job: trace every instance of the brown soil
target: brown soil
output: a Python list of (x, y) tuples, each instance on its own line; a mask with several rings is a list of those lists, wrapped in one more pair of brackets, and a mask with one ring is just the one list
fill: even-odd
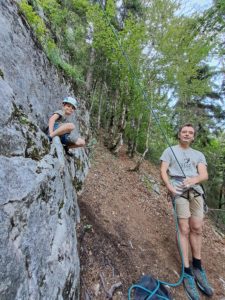
[[(114, 290), (112, 300), (128, 299), (127, 292), (129, 287), (139, 279), (142, 274), (151, 274), (156, 278), (170, 282), (175, 282), (179, 279), (180, 265), (180, 260), (175, 241), (175, 229), (171, 204), (166, 201), (166, 191), (161, 182), (158, 168), (145, 161), (142, 165), (139, 172), (128, 171), (135, 166), (135, 160), (128, 159), (124, 147), (120, 152), (119, 157), (115, 157), (102, 146), (98, 144), (95, 149), (91, 168), (82, 193), (78, 199), (81, 212), (81, 222), (78, 227), (78, 235), (81, 264), (81, 300), (100, 300), (107, 299), (107, 293), (114, 284), (121, 282), (121, 286)], [(210, 220), (206, 218), (203, 237), (203, 248), (202, 259), (210, 281), (215, 289), (214, 295), (211, 299), (225, 300), (225, 237), (219, 234)], [(168, 289), (176, 300), (186, 299), (182, 286)], [(153, 191), (153, 178), (160, 186), (160, 195)], [(201, 293), (201, 299), (206, 299)]]

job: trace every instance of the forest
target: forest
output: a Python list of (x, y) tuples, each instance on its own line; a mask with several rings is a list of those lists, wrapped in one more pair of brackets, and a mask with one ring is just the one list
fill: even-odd
[(225, 0), (214, 0), (212, 6), (203, 12), (186, 14), (182, 13), (180, 0), (124, 0), (120, 1), (110, 0), (101, 1), (77, 0), (22, 0), (18, 3), (21, 15), (32, 29), (37, 45), (44, 50), (48, 58), (71, 83), (78, 98), (85, 99), (86, 107), (90, 114), (92, 135), (98, 137), (99, 133), (103, 133), (105, 145), (117, 156), (122, 144), (126, 144), (130, 158), (138, 153), (140, 158), (135, 170), (140, 168), (141, 162), (146, 159), (158, 164), (161, 153), (169, 145), (177, 143), (177, 130), (182, 123), (193, 123), (198, 133), (193, 147), (204, 153), (208, 161), (209, 180), (205, 188), (210, 212), (216, 219), (218, 223), (225, 223), (225, 111), (224, 107), (225, 93)]

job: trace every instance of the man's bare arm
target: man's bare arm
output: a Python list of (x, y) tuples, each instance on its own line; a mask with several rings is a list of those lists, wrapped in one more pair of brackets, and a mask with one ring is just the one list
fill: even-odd
[(171, 185), (167, 171), (168, 171), (169, 163), (168, 163), (164, 161), (162, 161), (161, 164), (161, 177), (165, 184), (169, 192), (173, 194), (171, 195), (176, 195), (177, 193), (176, 189)]

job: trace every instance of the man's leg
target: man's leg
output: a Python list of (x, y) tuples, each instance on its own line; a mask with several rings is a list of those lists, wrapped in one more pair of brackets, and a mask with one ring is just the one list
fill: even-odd
[(201, 254), (202, 240), (202, 236), (203, 220), (204, 219), (192, 216), (189, 223), (190, 225), (190, 243), (192, 252), (192, 256), (197, 259), (201, 259)]
[(189, 264), (189, 248), (190, 226), (190, 218), (191, 214), (190, 211), (189, 200), (183, 197), (179, 197), (181, 198), (176, 199), (176, 208), (178, 217), (180, 237), (180, 245), (182, 253), (184, 266), (184, 274), (183, 283), (185, 291), (188, 296), (189, 299), (194, 300), (200, 300), (200, 299), (196, 286), (192, 271)]
[(183, 256), (184, 262), (184, 267), (187, 268), (189, 267), (189, 258), (188, 254), (189, 244), (189, 235), (190, 231), (189, 226), (189, 219), (181, 218), (179, 220), (180, 241), (180, 244)]
[(202, 267), (201, 260), (202, 237), (203, 223), (203, 201), (202, 197), (196, 197), (196, 198), (192, 200), (191, 209), (194, 213), (195, 211), (195, 216), (191, 216), (190, 221), (190, 243), (192, 251), (193, 261), (193, 273), (197, 284), (200, 289), (208, 296), (212, 296), (213, 294), (213, 290), (209, 283), (208, 282), (205, 271)]

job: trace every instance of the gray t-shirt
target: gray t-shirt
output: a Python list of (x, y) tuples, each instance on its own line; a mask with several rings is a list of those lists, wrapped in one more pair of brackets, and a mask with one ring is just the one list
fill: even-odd
[(58, 110), (53, 113), (54, 114), (58, 114), (59, 116), (59, 117), (56, 122), (60, 123), (60, 124), (68, 122), (68, 118), (62, 110)]
[[(169, 147), (165, 150), (160, 158), (160, 160), (169, 163), (168, 173), (171, 178), (172, 178), (171, 182), (174, 186), (175, 183), (173, 179), (173, 177), (181, 177), (185, 175), (187, 177), (193, 177), (198, 176), (198, 172), (197, 167), (199, 163), (203, 163), (203, 164), (207, 165), (205, 157), (201, 152), (194, 149), (190, 147), (186, 149), (181, 148), (178, 144), (175, 146)], [(203, 193), (203, 191), (200, 185), (194, 185), (193, 188), (197, 191), (201, 193)], [(175, 153), (176, 159), (174, 156)], [(182, 167), (183, 173), (181, 170)]]

